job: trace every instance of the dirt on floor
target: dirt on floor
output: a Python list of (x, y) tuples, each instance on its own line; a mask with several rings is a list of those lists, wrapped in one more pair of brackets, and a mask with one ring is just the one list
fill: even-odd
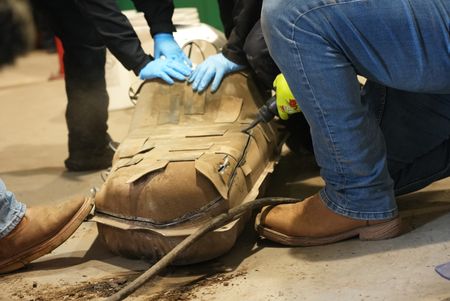
[(236, 273), (226, 274), (219, 274), (210, 276), (206, 276), (187, 284), (176, 287), (170, 289), (153, 295), (148, 301), (177, 301), (198, 300), (200, 296), (197, 294), (201, 294), (203, 298), (210, 293), (207, 289), (202, 291), (201, 293), (197, 291), (198, 289), (211, 288), (218, 286), (234, 286), (239, 284), (231, 283), (230, 280), (240, 277), (243, 277), (245, 280), (246, 271), (240, 271)]
[[(96, 280), (92, 279), (69, 284), (61, 280), (54, 284), (39, 284), (35, 281), (24, 285), (23, 280), (18, 276), (15, 281), (18, 285), (18, 289), (10, 296), (12, 300), (43, 301), (48, 301), (95, 300), (108, 297), (114, 294), (137, 278), (141, 273), (125, 273), (112, 277), (105, 277)], [(187, 282), (182, 282), (177, 284), (173, 284), (169, 287), (165, 287), (158, 284), (158, 279), (148, 282), (144, 287), (133, 294), (136, 298), (151, 301), (175, 301), (198, 300), (200, 294), (204, 297), (209, 294), (213, 293), (215, 286), (235, 286), (240, 284), (229, 282), (233, 279), (240, 277), (246, 278), (246, 271), (240, 271), (235, 273), (222, 273), (210, 275), (203, 275)], [(202, 288), (202, 293), (197, 291)], [(212, 291), (208, 292), (209, 287)]]
[(73, 284), (68, 284), (63, 281), (53, 284), (39, 284), (36, 282), (21, 287), (11, 296), (11, 300), (47, 301), (48, 300), (95, 300), (99, 298), (111, 296), (139, 276), (134, 272), (133, 274), (127, 274), (95, 280), (80, 281), (80, 282)]

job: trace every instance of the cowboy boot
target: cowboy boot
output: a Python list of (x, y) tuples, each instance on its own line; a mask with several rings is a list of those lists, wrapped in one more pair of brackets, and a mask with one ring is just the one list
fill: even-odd
[(336, 213), (329, 209), (322, 200), (319, 194), (315, 194), (301, 202), (296, 203), (265, 207), (257, 216), (255, 223), (256, 230), (260, 236), (285, 245), (294, 246), (310, 246), (328, 244), (355, 237), (359, 237), (362, 240), (378, 240), (391, 238), (400, 235), (403, 230), (400, 217), (384, 220), (357, 220)]
[(32, 261), (52, 251), (69, 238), (81, 224), (90, 212), (93, 206), (93, 200), (86, 198), (68, 201), (57, 206), (52, 205), (46, 206), (28, 208), (19, 224), (6, 236), (0, 239), (0, 274), (10, 272), (23, 267)]

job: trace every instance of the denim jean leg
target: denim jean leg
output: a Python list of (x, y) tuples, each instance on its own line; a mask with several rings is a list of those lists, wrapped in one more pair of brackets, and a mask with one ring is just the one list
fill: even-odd
[(14, 194), (7, 190), (4, 183), (0, 178), (0, 239), (6, 236), (19, 224), (23, 217), (25, 213), (26, 209), (26, 205), (16, 200)]
[[(328, 207), (338, 213), (357, 219), (383, 219), (393, 217), (397, 214), (392, 181), (388, 172), (384, 139), (375, 117), (369, 113), (368, 104), (361, 101), (356, 74), (361, 74), (380, 83), (404, 89), (440, 92), (449, 91), (450, 63), (447, 52), (448, 39), (447, 24), (448, 8), (443, 1), (410, 1), (364, 0), (321, 1), (317, 0), (304, 1), (296, 0), (285, 1), (265, 0), (262, 14), (262, 26), (271, 54), (284, 74), (310, 125), (316, 158), (327, 186), (320, 193)], [(431, 26), (430, 20), (437, 20)]]

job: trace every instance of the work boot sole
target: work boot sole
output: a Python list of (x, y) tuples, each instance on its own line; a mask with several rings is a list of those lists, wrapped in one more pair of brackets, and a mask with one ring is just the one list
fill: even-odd
[(0, 262), (0, 274), (7, 273), (22, 268), (29, 263), (49, 253), (66, 241), (79, 227), (92, 209), (94, 204), (92, 198), (86, 198), (83, 204), (80, 208), (68, 223), (55, 234), (47, 240), (20, 253), (4, 261)]
[(262, 237), (281, 244), (289, 246), (316, 246), (334, 243), (340, 241), (352, 238), (357, 237), (361, 240), (380, 240), (392, 238), (398, 236), (403, 232), (403, 228), (401, 218), (399, 217), (393, 219), (382, 223), (355, 228), (348, 231), (333, 235), (322, 237), (304, 237), (287, 235), (264, 226), (261, 223), (261, 213), (259, 213), (256, 218), (255, 224), (255, 228), (259, 235)]

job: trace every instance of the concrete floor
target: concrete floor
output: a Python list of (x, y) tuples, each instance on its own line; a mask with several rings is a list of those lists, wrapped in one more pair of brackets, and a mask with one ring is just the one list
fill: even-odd
[[(412, 226), (413, 230), (396, 239), (374, 242), (351, 240), (327, 246), (303, 248), (287, 248), (257, 239), (250, 222), (234, 248), (227, 255), (207, 263), (184, 267), (171, 267), (156, 280), (146, 285), (131, 296), (130, 300), (400, 300), (450, 300), (450, 283), (433, 272), (436, 265), (450, 260), (450, 178), (436, 183), (423, 190), (399, 199), (400, 212)], [(16, 65), (0, 72), (0, 176), (17, 197), (28, 205), (56, 203), (76, 195), (87, 195), (90, 188), (102, 184), (100, 173), (71, 173), (64, 170), (63, 161), (67, 155), (64, 113), (66, 103), (63, 80), (48, 81), (48, 77), (57, 71), (57, 60), (55, 55), (36, 52), (18, 61)], [(95, 223), (85, 222), (69, 240), (50, 254), (38, 260), (22, 271), (0, 277), (0, 300), (98, 300), (117, 290), (150, 266), (148, 262), (117, 257), (109, 253), (96, 239)], [(286, 151), (272, 179), (267, 194), (302, 198), (315, 192), (323, 185), (313, 161), (307, 157), (299, 158)], [(111, 136), (120, 141), (126, 134), (132, 114), (132, 109), (110, 112), (109, 124)]]

